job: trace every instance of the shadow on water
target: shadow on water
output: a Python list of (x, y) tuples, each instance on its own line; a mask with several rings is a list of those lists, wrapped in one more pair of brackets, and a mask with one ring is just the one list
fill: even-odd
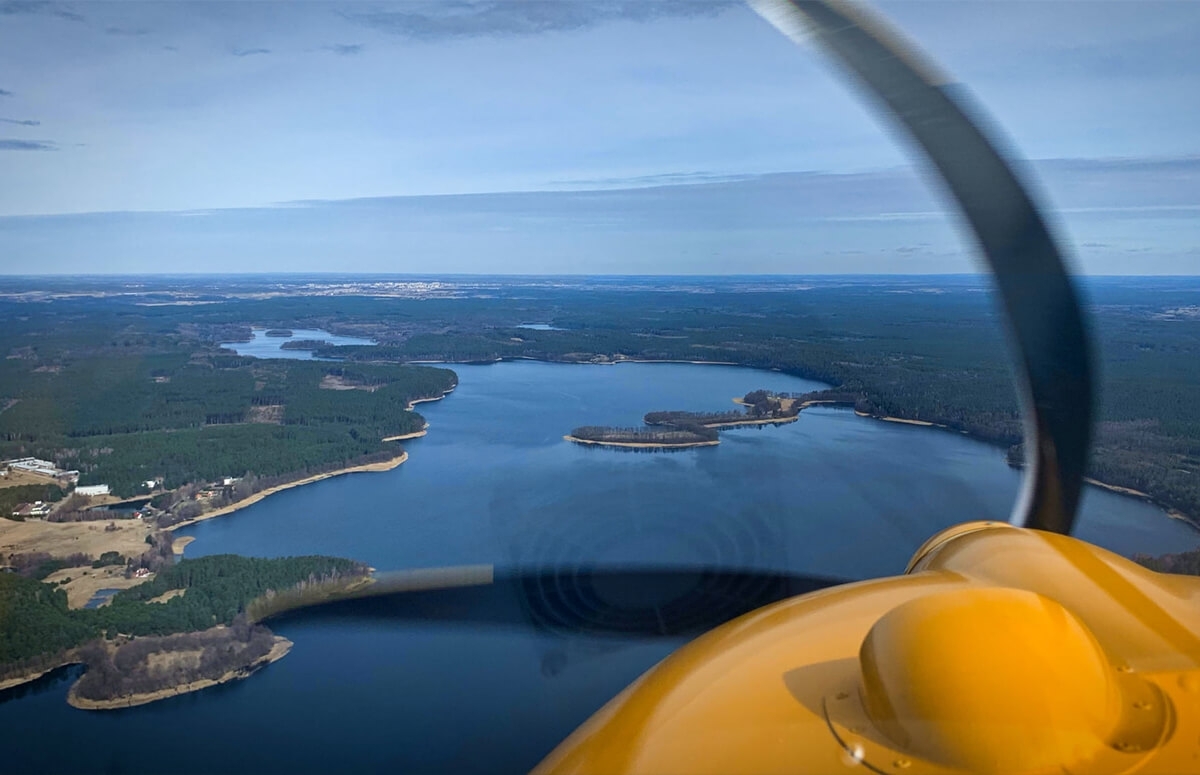
[(0, 690), (0, 705), (36, 695), (51, 693), (59, 693), (80, 677), (86, 668), (80, 664), (59, 667), (32, 681), (4, 690)]

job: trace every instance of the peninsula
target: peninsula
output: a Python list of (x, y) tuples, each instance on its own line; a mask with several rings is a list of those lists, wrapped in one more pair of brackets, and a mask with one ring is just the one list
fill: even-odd
[(233, 619), (257, 598), (320, 585), (362, 582), (367, 570), (353, 561), (321, 558), (280, 570), (275, 561), (227, 558), (211, 578), (214, 558), (174, 561), (188, 543), (173, 534), (180, 527), (235, 512), (283, 490), (350, 473), (388, 471), (405, 462), (409, 453), (395, 442), (422, 436), (429, 424), (412, 408), (418, 402), (443, 398), (458, 382), (449, 369), (392, 364), (342, 364), (324, 361), (260, 359), (235, 355), (187, 337), (206, 336), (225, 342), (230, 327), (221, 324), (208, 331), (184, 328), (184, 335), (122, 351), (88, 350), (87, 339), (72, 327), (61, 331), (62, 351), (45, 346), (34, 355), (10, 359), (10, 381), (0, 383), (0, 669), (0, 687), (16, 686), (64, 665), (84, 662), (89, 670), (70, 697), (81, 708), (125, 707), (243, 677), (285, 654), (287, 646), (262, 626), (238, 627)]
[(154, 578), (115, 594), (107, 605), (92, 609), (69, 609), (65, 592), (54, 585), (11, 574), (0, 574), (0, 599), (8, 603), (0, 612), (0, 688), (34, 679), (60, 666), (83, 663), (88, 669), (69, 692), (68, 701), (76, 707), (95, 710), (129, 707), (243, 678), (286, 655), (292, 643), (275, 635), (258, 620), (270, 613), (274, 599), (323, 599), (370, 582), (370, 568), (352, 560), (319, 556), (267, 559), (220, 555), (182, 561), (160, 570)]

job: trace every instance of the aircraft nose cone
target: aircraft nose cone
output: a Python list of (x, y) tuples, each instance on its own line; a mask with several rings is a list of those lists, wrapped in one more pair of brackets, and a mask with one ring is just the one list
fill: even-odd
[(998, 588), (972, 588), (922, 596), (892, 609), (872, 627), (859, 650), (865, 709), (877, 728), (898, 746), (933, 763), (977, 773), (1059, 772), (1089, 761), (1108, 748), (1107, 742), (1121, 718), (1121, 691), (1113, 668), (1093, 635), (1079, 619), (1056, 601), (1029, 591)]

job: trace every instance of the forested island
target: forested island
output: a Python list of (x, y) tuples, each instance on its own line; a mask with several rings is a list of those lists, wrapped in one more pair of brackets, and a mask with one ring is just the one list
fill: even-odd
[(627, 427), (585, 426), (576, 428), (563, 438), (574, 443), (646, 449), (664, 449), (719, 445), (719, 430), (746, 426), (782, 424), (795, 421), (804, 405), (805, 397), (817, 394), (806, 394), (799, 396), (775, 394), (765, 390), (755, 390), (734, 401), (746, 407), (743, 411), (733, 411), (714, 413), (679, 411), (653, 411), (643, 417), (646, 428)]
[(330, 342), (323, 340), (299, 339), (295, 340), (290, 340), (281, 344), (280, 348), (284, 350), (293, 350), (312, 351), (331, 346)]
[(289, 329), (269, 329), (265, 331), (264, 336), (275, 338), (289, 338), (293, 336), (293, 331)]
[(685, 448), (703, 446), (714, 446), (720, 443), (717, 432), (700, 426), (678, 426), (660, 429), (647, 428), (596, 426), (582, 426), (572, 430), (564, 439), (580, 444), (652, 449)]
[(69, 701), (80, 708), (95, 709), (127, 707), (240, 678), (285, 654), (290, 644), (256, 621), (271, 610), (270, 602), (276, 595), (323, 596), (369, 583), (369, 567), (351, 560), (318, 556), (275, 559), (256, 559), (220, 554), (162, 566), (153, 579), (115, 594), (108, 605), (93, 609), (69, 609), (65, 591), (20, 572), (0, 574), (0, 687), (28, 680), (63, 665), (82, 663), (88, 670), (70, 691)]

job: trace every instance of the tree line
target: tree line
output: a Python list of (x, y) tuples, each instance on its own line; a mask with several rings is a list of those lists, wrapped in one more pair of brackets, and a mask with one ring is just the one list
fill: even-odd
[[(333, 580), (348, 582), (363, 578), (370, 570), (364, 564), (345, 559), (316, 556), (263, 559), (226, 555), (213, 555), (162, 566), (154, 579), (115, 594), (108, 605), (97, 609), (68, 609), (65, 591), (17, 573), (0, 573), (0, 675), (10, 663), (27, 661), (75, 647), (95, 638), (112, 638), (118, 635), (159, 636), (204, 630), (219, 625), (231, 625), (252, 601), (272, 591), (284, 591), (300, 585)], [(163, 603), (148, 603), (172, 589), (182, 589), (186, 592)]]

